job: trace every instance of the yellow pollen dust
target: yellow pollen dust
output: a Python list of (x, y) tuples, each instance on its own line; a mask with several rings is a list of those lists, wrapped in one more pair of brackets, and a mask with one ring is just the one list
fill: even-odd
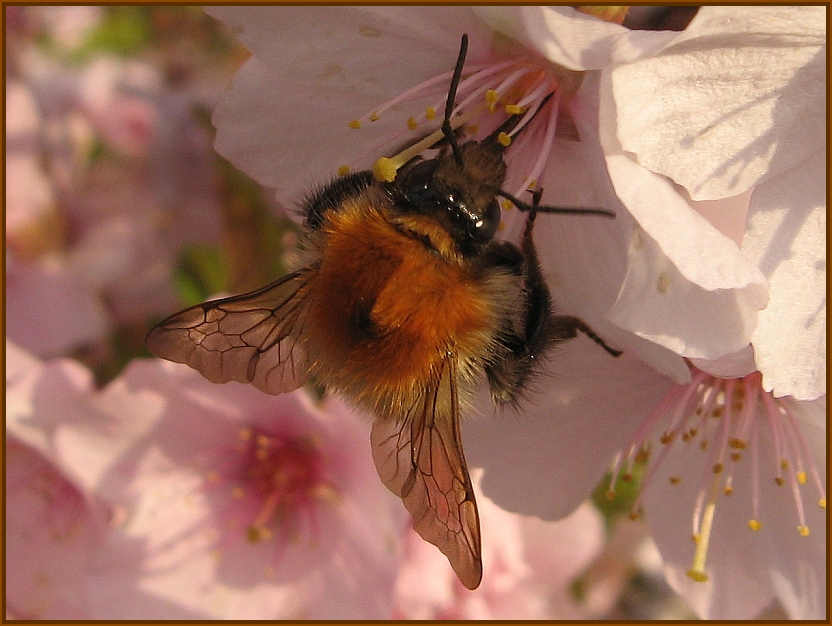
[(418, 126), (418, 125), (414, 117), (409, 117), (407, 121), (407, 126), (409, 130), (416, 130)]
[(798, 526), (798, 531), (800, 535), (805, 537), (809, 535), (810, 531), (808, 526)]
[(425, 116), (426, 114), (426, 119), (430, 120), (434, 120), (436, 117), (436, 111), (433, 107), (429, 107), (426, 109)]
[(758, 520), (752, 519), (748, 521), (748, 525), (751, 530), (757, 531), (761, 530), (762, 526), (762, 525)]
[(500, 132), (497, 137), (497, 140), (502, 146), (507, 147), (511, 144), (511, 138), (508, 134), (504, 132)]
[(339, 176), (345, 176), (349, 174), (350, 170), (348, 166), (344, 165), (341, 165), (337, 170), (338, 177)]
[(348, 123), (349, 128), (356, 129), (360, 129), (361, 127), (361, 122), (358, 120), (353, 120)]

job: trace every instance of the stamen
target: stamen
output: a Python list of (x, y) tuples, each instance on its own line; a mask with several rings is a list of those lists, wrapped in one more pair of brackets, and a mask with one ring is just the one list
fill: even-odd
[[(393, 157), (382, 157), (374, 163), (372, 170), (376, 179), (383, 182), (392, 182), (395, 178), (397, 171), (408, 162), (443, 139), (444, 137), (443, 131), (439, 129)], [(473, 110), (451, 120), (451, 127), (455, 130), (470, 120), (477, 112)]]
[(720, 482), (718, 473), (713, 476), (708, 502), (705, 507), (701, 525), (695, 535), (697, 539), (694, 557), (692, 566), (686, 573), (688, 577), (697, 582), (707, 582), (708, 576), (705, 572), (706, 561), (709, 544), (716, 508), (716, 500), (718, 493)]

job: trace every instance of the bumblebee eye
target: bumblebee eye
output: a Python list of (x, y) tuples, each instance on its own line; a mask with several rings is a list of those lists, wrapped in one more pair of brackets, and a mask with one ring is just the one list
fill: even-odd
[(501, 215), (501, 211), (496, 200), (494, 200), (487, 207), (482, 216), (472, 222), (472, 237), (479, 243), (488, 243), (494, 236), (499, 226)]
[(402, 187), (405, 196), (409, 202), (416, 206), (419, 206), (429, 202), (436, 202), (436, 194), (431, 185), (433, 177), (438, 165), (437, 160), (433, 159), (432, 160), (422, 161), (416, 164), (406, 172)]

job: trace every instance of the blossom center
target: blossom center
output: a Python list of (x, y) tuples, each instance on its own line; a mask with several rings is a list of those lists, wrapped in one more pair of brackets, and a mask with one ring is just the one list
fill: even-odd
[[(690, 384), (675, 387), (655, 407), (614, 463), (608, 498), (615, 498), (614, 484), (618, 479), (631, 480), (635, 465), (650, 462), (643, 479), (642, 493), (649, 487), (659, 467), (668, 461), (671, 450), (679, 451), (679, 473), (670, 474), (670, 485), (678, 485), (688, 473), (698, 474), (698, 494), (692, 517), (694, 552), (688, 576), (697, 581), (709, 580), (705, 569), (708, 547), (720, 497), (730, 497), (735, 492), (735, 475), (747, 469), (751, 476), (751, 512), (748, 523), (750, 530), (759, 531), (763, 525), (760, 515), (760, 472), (769, 472), (776, 485), (789, 488), (794, 504), (797, 531), (803, 536), (809, 535), (804, 506), (804, 485), (811, 481), (816, 491), (818, 506), (826, 508), (825, 491), (818, 468), (804, 438), (796, 417), (785, 402), (762, 390), (762, 377), (758, 371), (739, 379), (721, 379), (695, 369)], [(640, 495), (633, 508), (633, 518), (642, 514)], [(705, 457), (696, 458), (689, 450), (700, 449)], [(763, 441), (769, 442), (763, 450)]]
[[(538, 177), (545, 167), (556, 134), (563, 101), (572, 95), (580, 83), (580, 74), (555, 67), (543, 67), (540, 62), (526, 59), (514, 59), (467, 65), (463, 70), (450, 119), (451, 127), (466, 140), (481, 140), (497, 130), (510, 117), (519, 116), (517, 123), (496, 138), (507, 148), (506, 157), (508, 168), (506, 187), (515, 197), (536, 186)], [(422, 111), (409, 117), (396, 137), (387, 137), (369, 149), (376, 151), (380, 145), (395, 140), (399, 141), (426, 125), (435, 129), (396, 155), (379, 159), (372, 168), (376, 178), (388, 182), (394, 180), (398, 169), (417, 156), (432, 158), (426, 154), (435, 149), (445, 136), (440, 128), (452, 72), (446, 72), (423, 82), (349, 123), (350, 128), (358, 129), (379, 119), (393, 106), (419, 98), (435, 96), (436, 100)], [(344, 165), (338, 172), (343, 175), (351, 170)], [(507, 200), (502, 208), (508, 208), (512, 205)]]
[[(321, 500), (333, 497), (336, 491), (327, 480), (322, 455), (314, 438), (307, 435), (301, 436), (279, 435), (260, 430), (245, 428), (240, 431), (237, 449), (240, 455), (234, 465), (236, 469), (227, 476), (233, 484), (231, 493), (238, 506), (233, 526), (245, 525), (247, 541), (254, 543), (271, 539), (276, 531), (282, 532), (285, 538), (294, 536), (303, 522), (315, 525), (316, 509)], [(209, 481), (218, 482), (222, 476), (215, 471), (209, 474)]]

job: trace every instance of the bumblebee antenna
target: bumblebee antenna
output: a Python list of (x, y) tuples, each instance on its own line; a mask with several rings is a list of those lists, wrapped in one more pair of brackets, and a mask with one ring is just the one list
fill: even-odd
[(463, 162), (461, 152), (458, 143), (454, 134), (450, 119), (453, 111), (456, 95), (467, 53), (468, 41), (467, 33), (462, 35), (460, 49), (457, 61), (451, 81), (446, 102), (444, 117), (441, 128), (443, 134), (450, 144), (456, 161), (458, 166), (462, 167)]
[(507, 199), (519, 209), (530, 213), (530, 220), (537, 213), (585, 214), (594, 215), (598, 215), (610, 218), (615, 218), (615, 213), (605, 209), (593, 208), (541, 206), (538, 204), (542, 194), (542, 190), (532, 191), (533, 197), (533, 204), (529, 205), (508, 193), (502, 190), (498, 190), (495, 194)]

